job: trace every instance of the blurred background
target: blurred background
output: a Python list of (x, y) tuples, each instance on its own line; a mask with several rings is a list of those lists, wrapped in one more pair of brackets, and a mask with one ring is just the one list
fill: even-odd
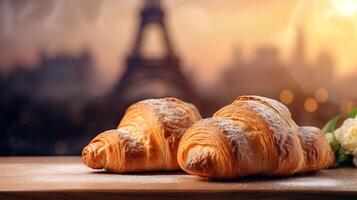
[(85, 144), (102, 131), (116, 127), (127, 106), (141, 99), (174, 96), (195, 104), (204, 117), (209, 117), (220, 107), (233, 101), (238, 95), (255, 94), (277, 99), (289, 107), (295, 120), (302, 125), (315, 125), (320, 127), (332, 117), (357, 105), (357, 0), (230, 0), (222, 1), (200, 0), (193, 1), (185, 0), (76, 0), (72, 1), (58, 0), (0, 0), (0, 155), (78, 155)]

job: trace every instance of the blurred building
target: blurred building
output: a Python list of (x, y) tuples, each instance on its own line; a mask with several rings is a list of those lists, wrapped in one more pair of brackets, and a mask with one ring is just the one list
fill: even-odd
[(22, 65), (15, 66), (13, 71), (0, 79), (0, 86), (2, 93), (0, 97), (0, 107), (1, 111), (0, 124), (1, 131), (0, 149), (0, 153), (5, 155), (18, 154), (24, 155), (29, 154), (58, 154), (79, 152), (81, 147), (77, 145), (72, 145), (83, 139), (83, 133), (88, 127), (81, 113), (85, 103), (91, 95), (92, 76), (93, 62), (90, 54), (85, 50), (80, 56), (74, 56), (63, 54), (51, 57), (49, 57), (44, 53), (40, 56), (38, 65), (31, 69)]
[(87, 98), (91, 95), (91, 89), (90, 85), (93, 77), (93, 62), (91, 56), (88, 51), (84, 51), (81, 55), (77, 56), (62, 54), (50, 57), (43, 53), (40, 56), (38, 65), (30, 69), (29, 67), (19, 65), (15, 66), (12, 72), (7, 77), (6, 83), (7, 81), (8, 90), (14, 93), (30, 97), (35, 100), (42, 101), (52, 101), (62, 102), (75, 99), (79, 100), (83, 100)]
[(226, 103), (231, 102), (235, 97), (247, 94), (251, 94), (264, 96), (279, 100), (288, 106), (295, 120), (299, 123), (321, 126), (339, 111), (339, 106), (329, 100), (329, 93), (332, 93), (332, 86), (336, 78), (334, 72), (335, 65), (332, 56), (326, 51), (322, 51), (315, 63), (308, 63), (305, 57), (305, 37), (303, 29), (298, 29), (296, 36), (295, 46), (292, 51), (292, 56), (290, 62), (284, 63), (281, 58), (278, 47), (272, 46), (261, 46), (256, 49), (255, 56), (249, 60), (240, 55), (241, 51), (235, 51), (234, 54), (233, 62), (224, 76), (223, 88), (227, 89), (220, 95), (227, 98)]

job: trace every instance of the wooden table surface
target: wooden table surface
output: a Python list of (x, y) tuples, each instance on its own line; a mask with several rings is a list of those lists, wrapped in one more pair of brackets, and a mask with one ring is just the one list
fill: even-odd
[(214, 181), (186, 174), (182, 172), (160, 173), (110, 174), (100, 170), (93, 170), (82, 164), (80, 157), (0, 157), (0, 199), (123, 199), (177, 199), (181, 198), (190, 199), (302, 199), (306, 200), (311, 199), (317, 200), (322, 199), (326, 200), (333, 199), (357, 199), (357, 168), (344, 168), (329, 170), (324, 170), (312, 175), (288, 177), (287, 178), (249, 177), (227, 182)]

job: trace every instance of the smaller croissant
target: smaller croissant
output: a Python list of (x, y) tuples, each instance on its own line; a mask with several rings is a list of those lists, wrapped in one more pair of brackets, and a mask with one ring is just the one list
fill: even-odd
[(126, 112), (117, 129), (105, 131), (96, 137), (83, 149), (82, 154), (83, 162), (88, 166), (95, 169), (105, 169), (109, 171), (117, 173), (162, 170), (178, 170), (179, 166), (177, 162), (177, 151), (179, 142), (184, 132), (197, 121), (202, 118), (194, 105), (187, 103), (175, 98), (163, 98), (161, 99), (151, 99), (138, 102), (129, 107)]
[(178, 156), (178, 161), (182, 169), (188, 173), (204, 177), (228, 179), (240, 177), (255, 174), (283, 176), (298, 173), (303, 173), (312, 172), (321, 169), (330, 167), (334, 164), (335, 158), (330, 146), (325, 139), (321, 130), (315, 127), (300, 127), (292, 120), (290, 112), (284, 105), (277, 101), (259, 96), (241, 96), (235, 100), (232, 104), (226, 106), (217, 111), (212, 118), (205, 119), (201, 120), (188, 129), (182, 138), (179, 145)]

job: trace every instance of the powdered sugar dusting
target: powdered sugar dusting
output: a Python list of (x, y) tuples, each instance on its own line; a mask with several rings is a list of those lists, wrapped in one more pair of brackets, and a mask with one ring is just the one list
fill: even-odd
[[(225, 118), (215, 117), (217, 118), (211, 118), (215, 121), (213, 123), (220, 127), (227, 139), (230, 145), (231, 148), (232, 146), (232, 151), (233, 155), (237, 157), (237, 161), (249, 162), (254, 155), (250, 148), (249, 141), (246, 134), (245, 134), (243, 129), (237, 124), (232, 120)], [(235, 166), (239, 169), (241, 167), (239, 166)]]
[(143, 143), (140, 142), (137, 138), (133, 138), (133, 135), (126, 131), (122, 128), (118, 128), (116, 131), (118, 132), (119, 136), (122, 140), (120, 141), (124, 144), (123, 146), (125, 153), (132, 154), (136, 154), (144, 151)]
[[(275, 159), (273, 166), (268, 166), (269, 173), (279, 173), (274, 171), (275, 169), (282, 171), (287, 170), (291, 171), (299, 169), (303, 164), (303, 153), (297, 133), (298, 127), (292, 119), (290, 113), (286, 107), (277, 101), (259, 96), (243, 96), (237, 98), (233, 103), (223, 108), (214, 115), (217, 116), (232, 119), (242, 127), (250, 127), (264, 134), (264, 141), (266, 142), (267, 148), (270, 148), (267, 160), (268, 159)], [(247, 129), (245, 134), (248, 134), (253, 130)]]
[(160, 131), (157, 139), (162, 140), (164, 145), (162, 145), (161, 153), (166, 161), (166, 163), (177, 163), (177, 158), (176, 154), (178, 146), (182, 136), (187, 129), (197, 120), (197, 115), (191, 115), (198, 110), (192, 110), (192, 108), (184, 102), (175, 98), (164, 98), (160, 99), (151, 99), (138, 102), (152, 109), (153, 113), (158, 119), (157, 123), (161, 124), (161, 131)]
[(343, 185), (345, 183), (340, 180), (329, 178), (319, 178), (319, 179), (312, 177), (308, 178), (292, 179), (290, 179), (292, 180), (279, 182), (280, 185), (284, 185), (288, 186), (297, 187), (302, 186), (319, 188), (329, 186)]
[(282, 118), (284, 119), (287, 124), (293, 128), (296, 128), (297, 125), (296, 124), (291, 118), (291, 114), (288, 108), (277, 100), (271, 99), (265, 97), (250, 95), (252, 96), (242, 96), (237, 98), (235, 102), (240, 102), (245, 101), (256, 102), (269, 108), (265, 110), (269, 110), (273, 111)]
[(214, 117), (210, 118), (204, 119), (196, 123), (194, 127), (201, 127), (199, 126), (208, 127), (213, 126), (219, 128), (222, 132), (226, 139), (229, 145), (230, 156), (232, 156), (232, 161), (234, 162), (236, 161), (246, 163), (243, 165), (238, 165), (232, 166), (235, 168), (235, 172), (239, 173), (244, 170), (241, 168), (244, 166), (252, 166), (251, 160), (252, 162), (254, 155), (250, 148), (249, 140), (241, 127), (234, 121), (230, 119), (222, 117)]
[(145, 100), (140, 103), (143, 103), (149, 105), (154, 111), (155, 115), (157, 116), (168, 131), (165, 131), (165, 138), (171, 137), (172, 135), (177, 136), (178, 136), (182, 135), (185, 130), (194, 123), (193, 119), (191, 118), (189, 114), (183, 107), (178, 104), (181, 103), (185, 103), (183, 102), (178, 102), (179, 100), (178, 99), (170, 98), (165, 98), (163, 99), (153, 99)]
[(290, 153), (291, 148), (294, 148), (295, 144), (298, 139), (294, 131), (284, 119), (279, 115), (275, 113), (272, 109), (268, 109), (265, 105), (258, 101), (250, 101), (248, 102), (242, 102), (238, 105), (240, 109), (244, 109), (251, 110), (258, 118), (266, 123), (264, 123), (272, 134), (270, 135), (274, 138), (275, 144), (277, 147), (278, 153), (280, 158), (287, 159), (291, 158)]

